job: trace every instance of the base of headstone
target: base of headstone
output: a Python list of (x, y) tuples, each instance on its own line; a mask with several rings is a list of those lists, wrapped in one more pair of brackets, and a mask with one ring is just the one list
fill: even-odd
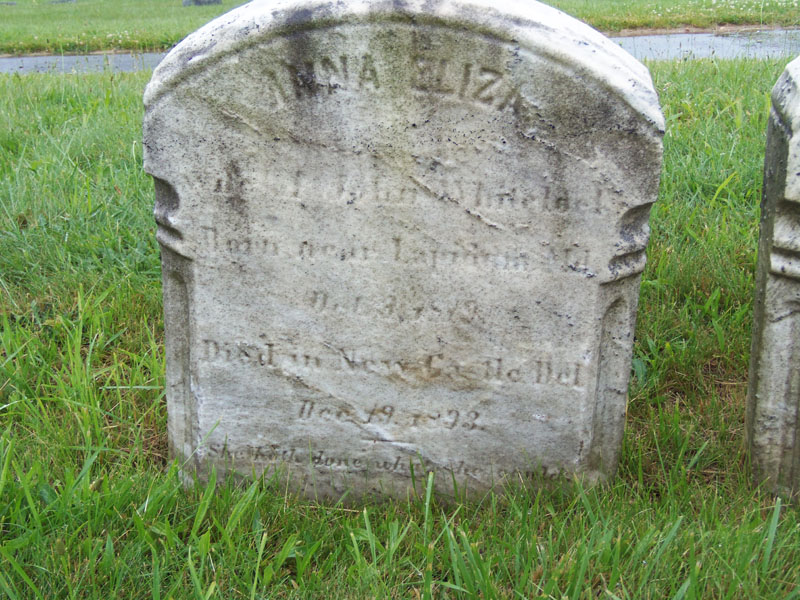
[(208, 5), (212, 5), (221, 4), (223, 0), (183, 0), (183, 6), (193, 6)]

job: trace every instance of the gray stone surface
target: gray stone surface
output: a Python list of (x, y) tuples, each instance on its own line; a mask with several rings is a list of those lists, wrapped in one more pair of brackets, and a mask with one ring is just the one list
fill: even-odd
[(797, 87), (800, 82), (800, 57), (788, 65), (772, 91), (772, 106), (768, 129), (761, 217), (747, 414), (747, 432), (752, 465), (756, 479), (778, 494), (790, 496), (800, 491), (800, 425), (798, 421), (800, 402), (800, 94)]
[(453, 492), (453, 482), (480, 491), (506, 479), (529, 481), (577, 473), (594, 482), (615, 472), (622, 436), (640, 274), (644, 266), (650, 206), (656, 198), (661, 164), (662, 117), (647, 69), (599, 33), (553, 9), (529, 0), (452, 2), (346, 0), (338, 3), (254, 2), (225, 15), (188, 37), (160, 63), (145, 93), (145, 169), (156, 179), (156, 217), (162, 253), (166, 331), (169, 436), (173, 453), (203, 477), (211, 464), (247, 475), (284, 465), (295, 488), (311, 496), (336, 498), (346, 491), (403, 496), (428, 469), (436, 472), (440, 493)]

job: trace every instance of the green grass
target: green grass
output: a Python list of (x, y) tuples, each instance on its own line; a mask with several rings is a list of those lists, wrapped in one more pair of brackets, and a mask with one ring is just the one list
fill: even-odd
[(585, 490), (576, 485), (533, 491), (517, 489), (465, 503), (441, 505), (421, 481), (419, 498), (358, 508), (324, 507), (288, 495), (278, 478), (237, 487), (228, 481), (184, 491), (174, 466), (166, 459), (163, 344), (158, 255), (152, 218), (152, 183), (141, 169), (141, 95), (147, 74), (0, 76), (0, 597), (19, 598), (613, 598), (800, 598), (800, 511), (782, 506), (750, 484), (743, 439), (743, 421), (760, 189), (769, 91), (786, 61), (700, 61), (651, 64), (667, 121), (661, 198), (653, 214), (650, 260), (643, 280), (628, 423), (619, 476), (609, 487)]
[(73, 3), (49, 4), (48, 0), (16, 0), (17, 6), (0, 6), (0, 54), (61, 53), (83, 53), (102, 50), (148, 51), (169, 49), (187, 35), (214, 18), (244, 3), (244, 0), (223, 0), (221, 5), (193, 6), (184, 7), (181, 0), (77, 0)]
[(658, 28), (681, 28), (685, 27), (712, 28), (721, 25), (760, 25), (794, 27), (800, 26), (800, 9), (794, 0), (583, 0), (554, 0), (549, 3), (603, 31), (614, 32), (623, 29)]
[[(183, 7), (181, 0), (82, 0), (60, 4), (50, 4), (48, 0), (16, 0), (16, 6), (0, 6), (0, 54), (59, 53), (81, 53), (104, 50), (166, 50), (211, 19), (241, 4), (243, 0), (223, 0), (221, 5)], [(800, 26), (800, 9), (796, 0), (553, 0), (550, 4), (587, 22), (598, 29), (611, 32), (627, 28), (671, 28), (689, 26), (708, 28), (724, 24), (740, 24)]]

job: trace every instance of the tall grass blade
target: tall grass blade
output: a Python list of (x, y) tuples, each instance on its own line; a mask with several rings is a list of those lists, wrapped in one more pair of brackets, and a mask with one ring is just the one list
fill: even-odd
[(775, 507), (774, 507), (767, 531), (765, 546), (761, 567), (761, 575), (764, 576), (768, 573), (776, 534), (781, 510), (781, 498), (777, 496)]
[(217, 478), (216, 469), (212, 467), (200, 504), (198, 505), (190, 535), (195, 538), (199, 529), (202, 524), (216, 489), (216, 482)]
[(0, 554), (28, 587), (35, 597), (39, 599), (44, 598), (38, 588), (30, 578), (25, 571), (8, 551), (4, 547), (0, 546)]

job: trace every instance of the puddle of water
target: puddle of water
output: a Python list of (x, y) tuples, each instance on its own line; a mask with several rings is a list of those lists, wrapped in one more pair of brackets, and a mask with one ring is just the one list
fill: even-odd
[(794, 57), (800, 54), (800, 30), (767, 30), (769, 31), (746, 32), (722, 35), (709, 34), (677, 34), (637, 36), (612, 39), (637, 59), (673, 60), (677, 59), (720, 58), (757, 58)]
[(105, 54), (83, 55), (43, 56), (29, 56), (0, 58), (0, 73), (46, 73), (50, 72), (65, 73), (81, 73), (102, 72), (109, 70), (116, 72), (129, 72), (153, 69), (165, 55), (164, 53), (145, 53), (141, 54)]
[[(720, 35), (710, 34), (676, 34), (617, 37), (610, 38), (638, 59), (672, 60), (707, 58), (731, 58), (744, 57), (753, 58), (794, 57), (800, 55), (800, 30), (768, 30), (762, 31)], [(108, 70), (120, 72), (127, 72), (153, 69), (166, 54), (160, 53), (112, 54), (21, 57), (0, 58), (0, 73), (28, 73), (45, 72), (78, 73), (101, 72)]]

